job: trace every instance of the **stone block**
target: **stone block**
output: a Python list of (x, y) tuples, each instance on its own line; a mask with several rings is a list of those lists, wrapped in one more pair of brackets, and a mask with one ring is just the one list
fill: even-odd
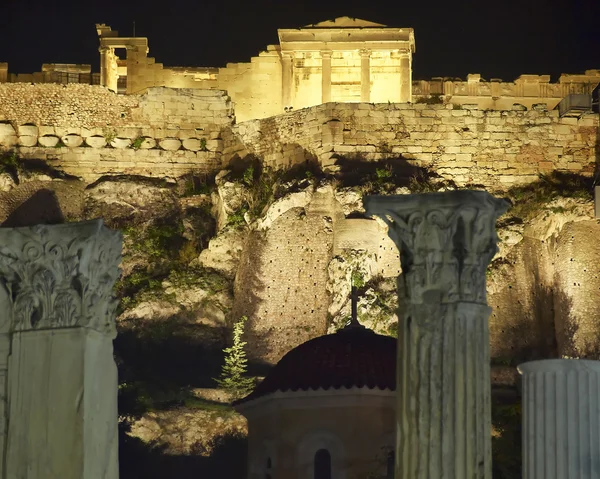
[(19, 136), (18, 141), (19, 146), (28, 147), (32, 147), (37, 145), (38, 138), (37, 136), (29, 135), (23, 135)]
[(132, 142), (130, 138), (116, 137), (110, 143), (110, 145), (114, 148), (119, 149), (123, 149), (127, 148), (131, 146)]
[(66, 135), (61, 138), (61, 140), (66, 147), (73, 148), (80, 147), (83, 143), (83, 139), (80, 135), (74, 134), (71, 133)]
[(35, 137), (39, 136), (39, 130), (37, 126), (35, 125), (29, 124), (26, 124), (18, 126), (17, 131), (18, 136), (35, 136)]
[(89, 136), (85, 139), (85, 143), (89, 146), (93, 148), (102, 148), (106, 146), (107, 142), (103, 135), (93, 135)]
[(57, 146), (59, 141), (58, 137), (54, 135), (46, 135), (38, 137), (38, 142), (40, 146), (49, 148), (53, 148)]
[(142, 149), (146, 150), (150, 149), (155, 148), (157, 143), (155, 139), (151, 137), (143, 137), (143, 141), (141, 143), (139, 148)]
[(180, 149), (181, 147), (181, 142), (179, 139), (175, 138), (166, 138), (161, 140), (160, 139), (159, 145), (163, 150), (170, 151), (176, 151)]

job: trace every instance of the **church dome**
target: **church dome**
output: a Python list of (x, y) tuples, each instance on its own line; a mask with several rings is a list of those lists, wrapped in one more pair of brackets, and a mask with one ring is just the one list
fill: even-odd
[(308, 341), (289, 351), (268, 374), (252, 393), (236, 403), (241, 404), (278, 391), (289, 391), (350, 388), (354, 387), (395, 391), (396, 387), (396, 362), (397, 340), (392, 337), (380, 335), (357, 324), (351, 324), (335, 333), (321, 336)]

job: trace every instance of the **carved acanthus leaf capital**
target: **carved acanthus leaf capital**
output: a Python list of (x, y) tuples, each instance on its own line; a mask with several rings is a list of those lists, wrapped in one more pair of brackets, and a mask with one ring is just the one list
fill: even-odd
[(451, 192), (393, 196), (369, 196), (364, 199), (366, 214), (379, 216), (388, 226), (390, 236), (398, 247), (401, 254), (402, 269), (406, 276), (405, 283), (410, 301), (416, 303), (435, 301), (444, 302), (467, 301), (486, 304), (486, 268), (497, 250), (496, 218), (508, 209), (508, 203), (482, 191), (459, 190)]
[(111, 336), (116, 335), (115, 318), (117, 302), (113, 294), (113, 287), (120, 274), (119, 265), (121, 258), (122, 239), (120, 232), (107, 229), (99, 219), (87, 222), (0, 229), (0, 310), (6, 312), (4, 324), (0, 324), (0, 331), (5, 332), (24, 330), (75, 327), (87, 327)]

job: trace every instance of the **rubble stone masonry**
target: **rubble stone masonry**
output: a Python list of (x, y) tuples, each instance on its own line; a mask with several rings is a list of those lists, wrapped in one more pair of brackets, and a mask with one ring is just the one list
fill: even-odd
[(557, 170), (593, 174), (598, 154), (598, 115), (589, 113), (577, 118), (559, 117), (556, 110), (547, 111), (545, 104), (535, 105), (528, 111), (518, 104), (511, 110), (480, 110), (475, 106), (411, 104), (328, 103), (272, 117), (235, 124), (234, 106), (225, 92), (216, 90), (153, 88), (143, 95), (116, 95), (99, 85), (0, 84), (0, 151), (18, 150), (19, 157), (41, 159), (58, 168), (89, 181), (108, 174), (131, 174), (161, 177), (177, 177), (193, 171), (208, 171), (225, 166), (234, 158), (253, 153), (271, 167), (285, 167), (308, 160), (316, 160), (323, 166), (331, 166), (341, 157), (371, 160), (398, 158), (416, 166), (431, 168), (460, 185), (471, 184), (502, 188), (536, 179), (539, 174)]

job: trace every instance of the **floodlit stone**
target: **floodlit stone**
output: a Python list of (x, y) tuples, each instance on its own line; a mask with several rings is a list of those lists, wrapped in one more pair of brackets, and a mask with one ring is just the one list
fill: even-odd
[(553, 359), (529, 362), (519, 365), (518, 370), (522, 374), (523, 394), (522, 442), (523, 452), (523, 463), (522, 467), (523, 479), (563, 479), (592, 479), (600, 477), (600, 385), (600, 361), (569, 359)]
[(154, 138), (148, 137), (144, 137), (142, 142), (140, 146), (140, 149), (151, 149), (156, 147), (156, 141)]
[[(112, 341), (116, 334), (115, 311), (117, 304), (112, 288), (119, 275), (118, 267), (121, 256), (121, 234), (104, 227), (100, 219), (88, 222), (0, 229), (0, 310), (5, 318), (0, 329), (0, 366), (9, 379), (1, 382), (0, 404), (7, 417), (7, 429), (2, 428), (2, 441), (6, 446), (5, 459), (0, 459), (7, 478), (51, 479), (118, 479), (118, 453), (117, 372), (113, 357)], [(7, 365), (9, 351), (11, 360)]]
[(16, 133), (14, 129), (10, 123), (0, 123), (0, 145), (5, 146), (12, 146), (16, 145), (18, 140)]
[(195, 138), (188, 138), (183, 140), (182, 145), (184, 149), (192, 151), (198, 151), (202, 149), (202, 145), (199, 139)]
[(26, 124), (25, 125), (21, 125), (17, 128), (17, 132), (19, 136), (38, 136), (39, 134), (38, 127), (34, 125)]
[(18, 142), (19, 146), (30, 147), (36, 146), (38, 141), (38, 136), (22, 135), (18, 137)]
[(80, 135), (74, 134), (68, 134), (64, 136), (61, 139), (65, 146), (66, 146), (70, 148), (80, 147), (83, 143), (83, 139)]
[(38, 137), (38, 142), (40, 146), (45, 147), (56, 147), (59, 141), (59, 137), (52, 135), (45, 135), (47, 136), (42, 136)]
[(104, 136), (98, 135), (92, 135), (94, 136), (89, 136), (85, 139), (85, 143), (89, 146), (93, 148), (102, 148), (106, 146), (107, 142)]
[(491, 403), (488, 317), (491, 311), (486, 302), (486, 268), (497, 250), (496, 218), (507, 209), (508, 203), (481, 191), (461, 191), (395, 196), (369, 196), (364, 199), (366, 215), (378, 215), (389, 227), (388, 233), (399, 249), (403, 274), (399, 277), (398, 286), (407, 296), (404, 318), (399, 327), (399, 377), (404, 379), (398, 385), (397, 426), (398, 445), (395, 477), (401, 479), (427, 479), (444, 477), (450, 479), (491, 479)]
[(175, 138), (166, 138), (161, 140), (160, 139), (159, 146), (163, 149), (169, 151), (174, 151), (180, 149), (180, 148), (182, 144), (180, 140)]
[(127, 138), (123, 138), (117, 137), (110, 142), (110, 145), (114, 148), (118, 149), (122, 149), (127, 148), (131, 146), (131, 139)]

